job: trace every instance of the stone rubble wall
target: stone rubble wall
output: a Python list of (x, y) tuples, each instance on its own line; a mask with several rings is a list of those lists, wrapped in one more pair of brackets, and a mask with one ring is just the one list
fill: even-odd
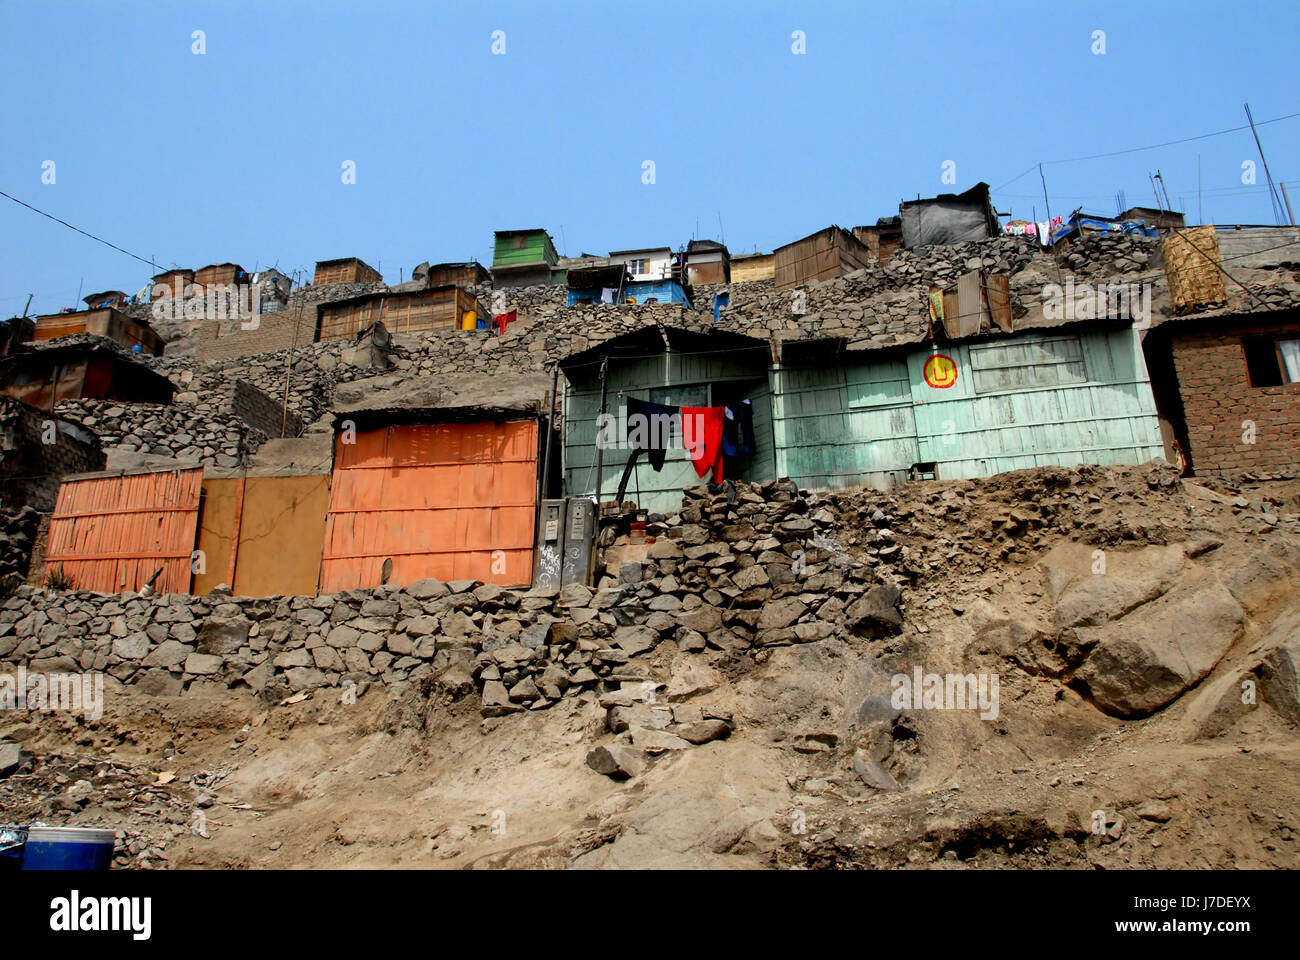
[(242, 467), (268, 438), (265, 433), (249, 425), (232, 412), (201, 412), (182, 404), (131, 404), (108, 401), (78, 399), (59, 401), (55, 409), (60, 415), (78, 421), (97, 434), (105, 451), (118, 450), (163, 456), (210, 466)]
[(742, 657), (771, 646), (813, 642), (836, 635), (889, 636), (901, 630), (900, 594), (885, 563), (854, 563), (826, 538), (836, 519), (824, 500), (807, 498), (787, 479), (763, 486), (736, 484), (734, 501), (690, 487), (680, 514), (652, 517), (651, 529), (659, 534), (643, 559), (607, 565), (595, 590), (572, 584), (553, 597), (468, 581), (422, 580), (403, 589), (387, 587), (316, 597), (233, 598), (228, 595), (104, 595), (75, 590), (53, 593), (24, 586), (0, 605), (0, 659), (35, 672), (103, 671), (131, 691), (154, 695), (200, 694), (244, 686), (275, 700), (295, 691), (436, 679), (455, 696), (479, 692), (485, 717), (545, 707), (562, 698), (593, 690), (607, 707), (638, 709), (647, 685), (659, 682), (638, 658), (670, 639), (681, 650), (709, 657)]

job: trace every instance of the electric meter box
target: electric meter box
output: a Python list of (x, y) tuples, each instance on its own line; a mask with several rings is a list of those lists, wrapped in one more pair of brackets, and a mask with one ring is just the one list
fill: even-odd
[(562, 499), (547, 499), (542, 501), (535, 554), (533, 577), (533, 587), (535, 591), (544, 595), (558, 593), (562, 583), (561, 576), (565, 547), (564, 540), (566, 511), (566, 501)]

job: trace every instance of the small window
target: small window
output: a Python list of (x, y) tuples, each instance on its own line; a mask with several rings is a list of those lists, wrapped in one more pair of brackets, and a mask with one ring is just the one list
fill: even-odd
[(708, 384), (696, 384), (694, 385), (679, 385), (650, 389), (648, 399), (652, 402), (670, 406), (679, 406), (702, 407), (709, 405)]
[(1246, 361), (1249, 380), (1252, 387), (1260, 388), (1300, 382), (1300, 339), (1278, 339), (1271, 337), (1258, 336), (1243, 338), (1242, 345)]
[(644, 274), (648, 272), (646, 259), (634, 259), (629, 261), (628, 266), (628, 272), (635, 276)]
[(1064, 336), (1012, 343), (991, 343), (970, 347), (970, 363), (974, 392), (979, 393), (1036, 388), (1086, 382), (1086, 372), (1080, 339), (1076, 336)]

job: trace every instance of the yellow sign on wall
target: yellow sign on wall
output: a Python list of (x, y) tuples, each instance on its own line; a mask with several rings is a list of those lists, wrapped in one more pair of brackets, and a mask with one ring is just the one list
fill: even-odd
[(935, 354), (928, 358), (924, 366), (923, 373), (926, 383), (935, 388), (949, 388), (954, 384), (958, 376), (956, 364), (951, 357), (941, 354)]

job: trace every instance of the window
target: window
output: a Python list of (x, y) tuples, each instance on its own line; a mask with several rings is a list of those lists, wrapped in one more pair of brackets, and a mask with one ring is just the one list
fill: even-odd
[(977, 393), (1045, 387), (1086, 382), (1087, 378), (1081, 343), (1077, 336), (1062, 336), (1010, 343), (992, 343), (973, 346), (969, 350), (973, 389)]
[(1264, 336), (1243, 337), (1242, 346), (1246, 361), (1249, 380), (1252, 387), (1260, 388), (1300, 382), (1300, 339), (1280, 339)]
[(709, 405), (709, 389), (707, 384), (695, 384), (693, 385), (678, 385), (650, 389), (648, 399), (653, 402), (669, 406), (680, 406), (701, 407)]
[(628, 272), (634, 276), (648, 274), (648, 259), (641, 258), (628, 261)]

